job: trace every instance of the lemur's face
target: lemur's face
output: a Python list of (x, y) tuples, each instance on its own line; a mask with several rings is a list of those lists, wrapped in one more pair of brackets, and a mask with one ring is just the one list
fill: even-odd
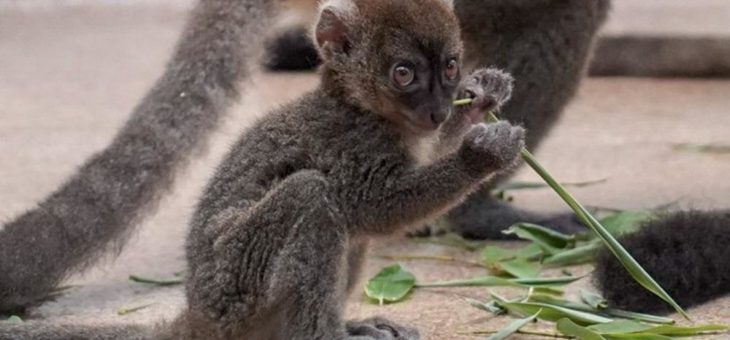
[(451, 111), (452, 103), (461, 74), (462, 43), (458, 21), (446, 0), (352, 0), (341, 15), (336, 10), (328, 11), (327, 7), (321, 12), (315, 38), (321, 52), (325, 74), (330, 71), (338, 81), (337, 85), (345, 91), (344, 96), (356, 104), (385, 118), (411, 133), (419, 134), (434, 131), (445, 121)]
[(455, 91), (461, 77), (460, 50), (441, 46), (434, 48), (425, 47), (412, 39), (406, 38), (396, 46), (402, 47), (383, 52), (388, 53), (380, 70), (377, 90), (380, 101), (385, 102), (386, 114), (397, 115), (402, 119), (404, 126), (416, 132), (426, 132), (436, 130), (446, 119), (451, 111)]
[[(381, 15), (374, 24), (379, 28), (368, 38), (371, 45), (371, 59), (379, 62), (371, 67), (376, 76), (374, 87), (378, 101), (382, 103), (381, 112), (389, 118), (398, 120), (405, 128), (417, 133), (434, 131), (445, 121), (451, 111), (456, 89), (461, 77), (462, 44), (457, 21), (450, 8), (444, 5), (442, 0), (412, 0), (390, 2), (407, 8), (397, 8), (385, 15)], [(419, 13), (417, 17), (411, 17), (403, 14), (412, 11)]]

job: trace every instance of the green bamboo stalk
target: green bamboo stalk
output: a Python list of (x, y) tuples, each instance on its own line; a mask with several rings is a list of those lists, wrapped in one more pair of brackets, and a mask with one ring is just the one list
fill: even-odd
[[(659, 297), (670, 305), (681, 315), (687, 320), (691, 320), (690, 316), (673, 299), (641, 266), (606, 229), (601, 223), (558, 182), (552, 176), (534, 157), (527, 149), (523, 148), (520, 153), (525, 162), (553, 189), (576, 214), (583, 223), (595, 232), (607, 247), (622, 264), (629, 274), (642, 286)], [(466, 105), (471, 103), (471, 99), (462, 99), (454, 102), (454, 105)], [(499, 120), (493, 112), (488, 112), (487, 115), (488, 120), (495, 122)]]

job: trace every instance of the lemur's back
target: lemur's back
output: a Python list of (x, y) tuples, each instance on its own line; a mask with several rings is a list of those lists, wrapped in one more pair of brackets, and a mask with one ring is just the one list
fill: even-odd
[[(206, 188), (193, 219), (193, 225), (204, 224), (206, 220), (216, 213), (229, 208), (245, 209), (249, 203), (261, 199), (265, 193), (283, 179), (297, 171), (305, 169), (316, 169), (326, 174), (336, 170), (340, 159), (349, 155), (371, 156), (373, 148), (401, 153), (402, 149), (396, 139), (396, 132), (381, 129), (388, 123), (374, 115), (362, 112), (331, 97), (318, 89), (301, 98), (269, 113), (243, 132), (217, 169)], [(380, 135), (389, 134), (384, 140)]]

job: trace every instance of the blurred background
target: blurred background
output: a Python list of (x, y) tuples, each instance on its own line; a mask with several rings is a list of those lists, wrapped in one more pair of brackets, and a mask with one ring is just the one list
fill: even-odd
[[(665, 32), (687, 34), (720, 34), (730, 32), (730, 25), (728, 21), (730, 14), (730, 4), (724, 0), (696, 0), (692, 1), (674, 0), (644, 0), (640, 1), (624, 0), (613, 0), (613, 15), (604, 30), (608, 33), (641, 32)], [(0, 0), (0, 8), (9, 9), (27, 9), (56, 8), (74, 6), (140, 6), (165, 6), (182, 9), (189, 8), (194, 1), (188, 0)]]
[[(600, 41), (596, 61), (591, 73), (614, 75), (587, 79), (546, 142), (539, 149), (536, 156), (558, 179), (575, 182), (606, 179), (599, 184), (570, 190), (587, 205), (638, 210), (670, 203), (683, 208), (730, 208), (730, 80), (725, 80), (730, 74), (730, 0), (614, 0), (613, 12), (601, 34), (606, 37), (694, 38), (674, 49), (632, 50)], [(107, 144), (142, 95), (160, 74), (192, 2), (184, 0), (0, 0), (0, 220), (9, 220), (56, 188), (84, 159)], [(131, 273), (170, 278), (184, 267), (183, 246), (187, 220), (198, 193), (226, 148), (255, 118), (313, 88), (318, 80), (314, 72), (270, 72), (264, 69), (252, 82), (230, 120), (213, 139), (210, 152), (195, 162), (152, 218), (148, 219), (118, 258), (68, 282), (75, 286), (56, 301), (41, 306), (36, 316), (56, 321), (149, 322), (174, 315), (183, 303), (182, 287), (144, 287), (126, 280)], [(431, 339), (454, 339), (455, 331), (484, 320), (447, 294), (417, 291), (407, 303), (381, 307), (361, 303), (362, 295), (353, 296), (347, 314), (358, 317), (375, 314), (396, 315), (405, 322), (414, 323)], [(550, 190), (527, 190), (513, 194), (516, 205), (546, 212), (567, 210)], [(443, 267), (421, 262), (408, 265), (419, 278), (436, 280), (474, 275), (475, 269)], [(692, 314), (700, 321), (730, 321), (730, 297), (698, 307)], [(419, 249), (435, 254), (453, 255), (453, 249), (411, 245), (395, 239), (372, 249), (373, 254), (387, 247), (397, 254)], [(387, 261), (372, 258), (363, 277), (368, 278)], [(123, 317), (116, 314), (117, 309), (150, 304), (147, 308)], [(289, 19), (309, 14), (290, 0)], [(529, 169), (522, 169), (515, 179), (527, 181), (539, 180)]]

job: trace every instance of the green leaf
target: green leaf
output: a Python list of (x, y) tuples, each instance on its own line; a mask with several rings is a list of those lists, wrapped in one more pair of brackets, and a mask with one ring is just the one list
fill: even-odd
[(612, 334), (603, 336), (609, 340), (621, 340), (625, 339), (634, 340), (673, 340), (674, 338), (662, 335), (649, 333), (635, 333), (623, 334), (620, 333), (616, 334)]
[(541, 269), (539, 264), (535, 262), (531, 262), (525, 259), (519, 258), (507, 261), (499, 262), (495, 265), (505, 272), (517, 278), (536, 278), (538, 275)]
[(536, 286), (532, 286), (531, 290), (532, 288), (533, 293), (538, 293), (557, 297), (559, 296), (563, 296), (565, 292), (562, 288), (553, 286), (552, 287), (548, 286), (544, 287)]
[(700, 144), (682, 143), (680, 144), (674, 144), (673, 149), (681, 151), (688, 151), (701, 153), (720, 154), (730, 154), (730, 145), (724, 144)]
[[(549, 187), (550, 186), (543, 182), (529, 181), (509, 181), (496, 186), (492, 191), (512, 191), (521, 190), (540, 189)], [(603, 183), (607, 181), (607, 178), (603, 178), (601, 179), (584, 181), (576, 182), (566, 182), (560, 183), (566, 187), (584, 187), (597, 184)]]
[(629, 333), (633, 333), (642, 332), (652, 328), (654, 326), (641, 323), (636, 321), (628, 320), (616, 320), (608, 323), (592, 325), (587, 328), (597, 333), (604, 334)]
[(661, 324), (671, 324), (675, 323), (675, 320), (669, 318), (647, 314), (627, 311), (623, 310), (610, 308), (606, 308), (606, 309), (602, 311), (611, 316), (640, 321), (645, 322)]
[(645, 333), (650, 333), (666, 335), (671, 336), (684, 336), (701, 335), (708, 332), (726, 332), (730, 328), (726, 325), (708, 324), (709, 325), (687, 326), (663, 325), (653, 327), (645, 331)]
[(406, 271), (398, 264), (394, 264), (383, 268), (372, 278), (368, 282), (365, 287), (365, 292), (368, 297), (377, 301), (381, 305), (385, 302), (396, 302), (402, 300), (412, 289), (415, 285), (415, 277), (410, 272)]
[(560, 266), (565, 266), (576, 265), (593, 262), (600, 249), (603, 248), (603, 244), (599, 241), (597, 242), (590, 242), (584, 245), (572, 249), (559, 252), (544, 259), (542, 263), (547, 266), (555, 267)]
[(493, 190), (496, 191), (510, 191), (530, 189), (537, 189), (546, 188), (549, 186), (542, 182), (520, 181), (511, 181), (503, 183), (496, 186)]
[(493, 301), (486, 303), (473, 299), (469, 298), (465, 298), (466, 302), (472, 306), (478, 309), (492, 313), (496, 315), (501, 315), (506, 314), (506, 310), (498, 305)]
[(582, 289), (580, 290), (581, 300), (588, 305), (596, 309), (604, 309), (608, 307), (608, 301), (603, 297), (597, 294)]
[(528, 298), (528, 302), (533, 302), (544, 303), (581, 311), (592, 313), (601, 313), (603, 312), (586, 304), (562, 299), (554, 296), (538, 293), (540, 294), (536, 294), (532, 293)]
[(541, 311), (539, 311), (534, 314), (525, 318), (516, 320), (512, 322), (502, 329), (488, 338), (486, 340), (501, 340), (505, 339), (516, 332), (523, 327), (529, 323), (535, 320), (535, 319)]
[(18, 324), (16, 323), (21, 323), (24, 321), (20, 317), (15, 315), (11, 315), (6, 321), (9, 323)]
[(530, 243), (530, 244), (524, 247), (515, 250), (514, 254), (516, 258), (533, 259), (537, 258), (544, 253), (543, 252), (540, 246), (534, 243)]
[(575, 241), (574, 237), (563, 234), (553, 230), (538, 225), (526, 223), (520, 223), (513, 226), (502, 232), (506, 234), (514, 234), (520, 238), (532, 241), (541, 247), (542, 250), (549, 254), (555, 254), (559, 252), (563, 249), (574, 245)]
[(656, 339), (650, 335), (671, 336), (693, 336), (702, 335), (709, 332), (724, 332), (728, 330), (728, 326), (711, 324), (705, 325), (687, 326), (665, 325), (656, 326), (642, 323), (630, 320), (616, 320), (609, 323), (592, 325), (587, 328), (597, 333), (608, 335), (612, 337), (627, 338), (634, 339), (629, 334), (641, 333), (641, 339)]
[(585, 276), (562, 276), (560, 277), (550, 277), (528, 278), (517, 278), (511, 280), (517, 283), (534, 287), (548, 287), (561, 286), (569, 284), (581, 279)]
[(612, 317), (617, 317), (632, 320), (658, 324), (672, 324), (675, 322), (673, 319), (664, 317), (647, 314), (631, 312), (612, 308), (599, 309), (584, 303), (569, 301), (539, 292), (540, 293), (534, 293), (529, 296), (528, 302), (538, 302), (550, 304), (576, 310), (599, 314), (603, 316)]
[(589, 325), (599, 323), (605, 323), (613, 320), (593, 313), (571, 309), (555, 305), (545, 303), (527, 302), (501, 302), (497, 303), (512, 313), (524, 316), (533, 314), (542, 309), (542, 312), (537, 316), (540, 320), (557, 321), (563, 318), (567, 318), (581, 325)]
[(657, 218), (657, 214), (647, 211), (622, 211), (605, 217), (600, 220), (601, 225), (614, 236), (617, 237), (638, 231), (642, 223)]
[(510, 279), (494, 276), (484, 276), (468, 279), (442, 281), (426, 282), (418, 282), (415, 286), (419, 288), (434, 287), (482, 287), (499, 286), (524, 287), (528, 288), (533, 287), (552, 287), (563, 286), (578, 280), (583, 277), (572, 277), (574, 276), (551, 278), (522, 278)]
[(558, 331), (565, 335), (575, 337), (582, 340), (607, 340), (599, 334), (594, 332), (587, 328), (579, 325), (566, 318), (558, 320), (556, 327)]
[(496, 246), (485, 246), (481, 253), (481, 259), (484, 264), (488, 266), (491, 266), (502, 260), (512, 259), (516, 257), (513, 250), (500, 247)]
[(122, 316), (130, 314), (146, 308), (152, 305), (152, 303), (148, 304), (129, 308), (121, 308), (117, 310), (117, 315)]
[(426, 282), (420, 282), (416, 283), (416, 287), (420, 288), (435, 287), (480, 287), (503, 286), (520, 287), (524, 285), (514, 281), (516, 279), (510, 279), (494, 276), (484, 276), (467, 279), (442, 281)]
[(171, 286), (178, 285), (184, 283), (184, 279), (159, 279), (147, 278), (132, 274), (129, 276), (129, 280), (135, 282), (149, 284), (159, 286)]
[(484, 247), (481, 253), (481, 261), (488, 267), (494, 266), (499, 262), (507, 260), (520, 259), (531, 260), (543, 254), (542, 250), (536, 243), (530, 243), (529, 245), (519, 248), (513, 249), (509, 249), (496, 246), (488, 246)]

